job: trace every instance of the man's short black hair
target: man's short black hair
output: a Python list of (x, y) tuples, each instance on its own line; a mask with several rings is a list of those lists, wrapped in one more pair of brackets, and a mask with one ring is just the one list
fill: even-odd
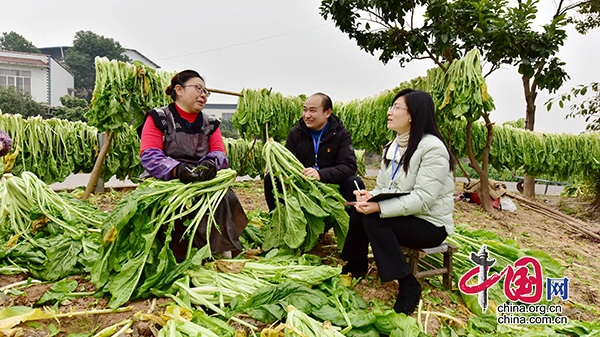
[(322, 99), (322, 103), (323, 111), (326, 111), (333, 108), (333, 106), (331, 98), (327, 95), (323, 93), (319, 92), (316, 93), (311, 96), (320, 96)]

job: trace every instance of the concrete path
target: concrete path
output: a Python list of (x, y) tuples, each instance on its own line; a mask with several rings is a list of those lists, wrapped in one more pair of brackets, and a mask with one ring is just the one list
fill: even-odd
[[(76, 174), (68, 177), (64, 182), (51, 184), (50, 186), (54, 191), (65, 190), (72, 190), (80, 186), (86, 187), (90, 176), (90, 174)], [(549, 185), (548, 188), (547, 193), (544, 193), (546, 189), (546, 185), (538, 184), (536, 186), (536, 194), (541, 195), (545, 194), (550, 195), (559, 195), (563, 190), (564, 186), (559, 186)], [(122, 181), (113, 177), (103, 185), (107, 188), (113, 188), (134, 187), (138, 185), (128, 180)], [(506, 186), (509, 191), (517, 191), (516, 184), (515, 182), (505, 182)], [(247, 176), (242, 177), (237, 177), (236, 180), (239, 181), (254, 180), (259, 179), (258, 177), (254, 178)], [(377, 176), (378, 170), (376, 169), (367, 169), (367, 176)], [(459, 177), (457, 180), (466, 181), (466, 178)]]

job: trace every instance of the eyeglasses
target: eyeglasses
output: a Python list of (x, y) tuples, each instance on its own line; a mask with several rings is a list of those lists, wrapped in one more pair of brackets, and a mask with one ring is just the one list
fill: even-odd
[(194, 87), (197, 92), (201, 94), (205, 94), (208, 98), (211, 94), (207, 89), (199, 85), (195, 84), (191, 85), (181, 85), (181, 87)]
[(398, 106), (394, 105), (393, 105), (389, 107), (388, 110), (395, 111), (399, 109), (406, 110), (408, 111), (408, 108)]

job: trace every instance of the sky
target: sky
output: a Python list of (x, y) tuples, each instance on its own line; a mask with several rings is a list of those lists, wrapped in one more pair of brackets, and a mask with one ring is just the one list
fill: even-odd
[[(123, 47), (135, 49), (167, 71), (196, 70), (206, 79), (207, 87), (237, 92), (245, 88), (257, 89), (270, 88), (287, 96), (320, 92), (328, 93), (334, 101), (345, 102), (377, 95), (415, 77), (425, 75), (427, 69), (434, 66), (433, 61), (414, 61), (401, 68), (395, 59), (385, 65), (378, 60), (378, 54), (372, 55), (359, 49), (355, 42), (319, 14), (320, 0), (180, 0), (171, 2), (120, 0), (86, 1), (76, 0), (22, 0), (3, 2), (1, 8), (0, 33), (15, 31), (38, 47), (71, 46), (76, 32), (84, 29), (118, 41)], [(565, 68), (570, 78), (557, 93), (568, 92), (573, 86), (600, 81), (600, 29), (582, 36), (569, 27), (567, 40), (558, 55), (566, 64)], [(495, 100), (496, 110), (491, 113), (492, 121), (499, 123), (524, 117), (526, 105), (520, 76), (514, 67), (506, 66), (487, 77), (489, 92)], [(556, 94), (540, 91), (536, 101), (537, 108), (535, 129), (540, 131), (578, 133), (585, 130), (584, 119), (563, 119), (570, 110), (556, 106), (549, 113), (543, 104)], [(554, 10), (553, 1), (543, 0), (538, 17), (541, 22), (548, 22)], [(214, 93), (208, 103), (234, 103), (238, 98)]]

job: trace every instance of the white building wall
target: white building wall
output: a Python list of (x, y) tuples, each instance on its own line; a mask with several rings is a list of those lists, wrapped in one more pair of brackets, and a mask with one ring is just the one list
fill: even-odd
[[(34, 67), (36, 68), (31, 69), (32, 73), (31, 74), (31, 93), (33, 100), (39, 103), (50, 103), (48, 81), (48, 68)], [(21, 66), (21, 69), (28, 70), (26, 66)]]
[(68, 90), (74, 88), (74, 79), (73, 75), (64, 68), (52, 57), (48, 57), (48, 62), (50, 65), (49, 70), (50, 74), (49, 78), (50, 94), (50, 104), (53, 106), (62, 106), (60, 101), (60, 97), (66, 95), (70, 94)]
[(39, 66), (18, 65), (12, 64), (4, 64), (0, 63), (0, 68), (5, 69), (14, 70), (18, 70), (31, 71), (31, 95), (33, 100), (39, 103), (49, 103), (47, 82), (48, 74), (47, 68)]
[[(31, 91), (32, 99), (40, 103), (50, 103), (48, 80), (48, 65), (31, 65), (7, 63), (0, 63), (0, 68), (12, 70), (22, 70), (31, 71)], [(26, 59), (33, 60), (38, 60), (47, 63), (48, 61), (48, 56), (41, 54), (24, 53), (4, 51), (0, 51), (0, 56)]]
[(54, 59), (50, 55), (40, 54), (0, 51), (0, 56), (15, 58), (19, 58), (25, 60), (39, 60), (45, 64), (33, 65), (14, 63), (4, 63), (0, 62), (0, 68), (12, 70), (24, 70), (31, 71), (31, 96), (36, 102), (49, 104), (53, 106), (61, 106), (60, 97), (69, 94), (69, 89), (74, 88), (74, 76), (69, 72)]

